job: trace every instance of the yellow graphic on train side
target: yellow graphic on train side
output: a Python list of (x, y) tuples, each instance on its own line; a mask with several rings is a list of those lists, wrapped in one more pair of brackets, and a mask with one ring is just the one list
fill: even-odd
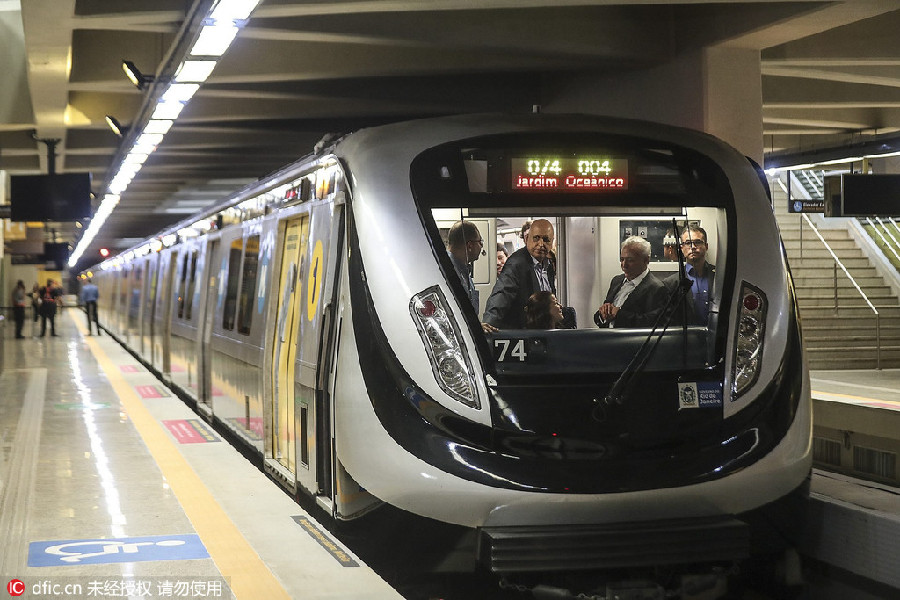
[(323, 246), (321, 240), (317, 240), (314, 249), (310, 265), (307, 286), (307, 319), (312, 322), (315, 316), (320, 294), (324, 273)]

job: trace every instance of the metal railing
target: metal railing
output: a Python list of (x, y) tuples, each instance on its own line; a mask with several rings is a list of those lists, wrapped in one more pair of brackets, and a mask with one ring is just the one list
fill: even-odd
[[(806, 223), (829, 253), (834, 260), (833, 270), (834, 310), (836, 315), (839, 307), (838, 292), (838, 282), (837, 271), (839, 267), (844, 274), (874, 314), (875, 318), (876, 350), (876, 368), (881, 370), (881, 346), (880, 323), (880, 316), (879, 312), (830, 246), (810, 219), (806, 213), (802, 213), (802, 218)], [(802, 233), (803, 229), (801, 220), (800, 234), (801, 248), (801, 258), (802, 256)]]
[[(876, 220), (882, 229), (879, 229), (875, 224), (870, 217), (866, 217), (866, 221), (876, 234), (878, 235), (885, 246), (894, 256), (900, 263), (900, 254), (898, 254), (897, 247), (900, 247), (900, 243), (880, 217), (876, 217)], [(895, 229), (897, 229), (897, 225), (891, 217), (890, 220)], [(893, 243), (884, 236), (885, 232), (890, 237)]]

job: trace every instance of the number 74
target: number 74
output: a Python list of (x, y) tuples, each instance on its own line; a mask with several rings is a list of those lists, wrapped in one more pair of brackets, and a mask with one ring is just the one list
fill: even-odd
[[(495, 348), (500, 348), (500, 353), (497, 359), (498, 363), (507, 360), (507, 352), (510, 357), (516, 358), (521, 362), (525, 362), (527, 354), (525, 348), (524, 339), (512, 340), (506, 339), (496, 339), (494, 342)], [(510, 348), (511, 344), (513, 349), (511, 351)], [(514, 346), (512, 343), (514, 341)]]

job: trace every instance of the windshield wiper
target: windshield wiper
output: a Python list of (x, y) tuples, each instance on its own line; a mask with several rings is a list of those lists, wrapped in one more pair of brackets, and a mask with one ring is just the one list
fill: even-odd
[[(686, 275), (683, 253), (679, 244), (676, 248), (679, 265), (679, 278), (678, 285), (672, 290), (662, 311), (657, 317), (651, 330), (629, 363), (611, 387), (602, 400), (595, 400), (597, 404), (592, 412), (593, 418), (601, 421), (605, 419), (606, 408), (613, 405), (622, 405), (626, 401), (631, 384), (636, 376), (643, 371), (672, 321), (680, 303), (682, 310), (682, 324), (684, 339), (683, 359), (687, 361), (687, 305), (685, 298), (693, 283)], [(676, 235), (676, 239), (680, 239), (680, 235), (675, 219), (673, 218), (673, 230)], [(654, 335), (658, 336), (652, 345)]]

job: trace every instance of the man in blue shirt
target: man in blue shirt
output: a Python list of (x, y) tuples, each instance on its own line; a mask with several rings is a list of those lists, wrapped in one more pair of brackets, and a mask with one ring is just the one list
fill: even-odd
[(681, 246), (686, 262), (686, 276), (693, 282), (690, 289), (689, 304), (693, 310), (693, 317), (696, 324), (707, 325), (710, 305), (713, 301), (715, 273), (715, 265), (706, 262), (706, 256), (708, 248), (706, 231), (697, 225), (692, 225), (683, 230), (681, 236)]
[(99, 291), (97, 286), (93, 284), (91, 279), (88, 279), (82, 288), (81, 295), (81, 299), (85, 307), (88, 323), (88, 335), (91, 335), (91, 326), (92, 320), (96, 327), (97, 335), (100, 335), (100, 329), (98, 320), (97, 303), (99, 296)]

